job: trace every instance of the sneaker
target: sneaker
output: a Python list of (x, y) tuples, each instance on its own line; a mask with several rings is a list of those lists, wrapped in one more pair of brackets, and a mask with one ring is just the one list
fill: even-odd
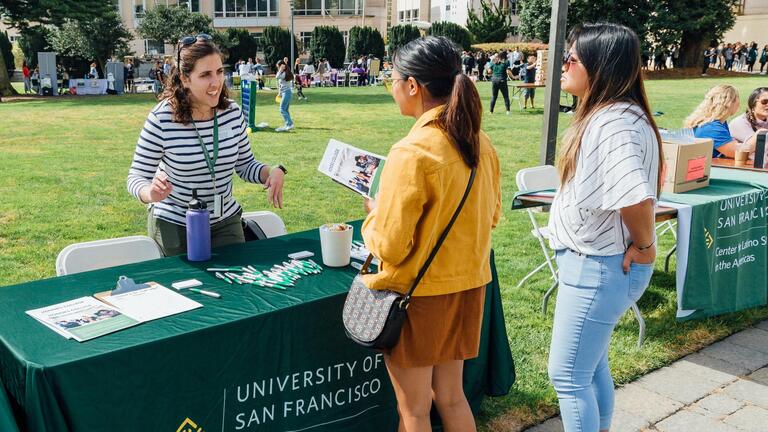
[(284, 125), (284, 129), (287, 130), (285, 131), (292, 130), (295, 128), (295, 125), (293, 124), (285, 126)]
[(510, 111), (506, 111), (506, 115), (509, 115), (507, 116), (511, 115), (511, 112)]
[[(285, 132), (289, 130), (289, 127), (287, 126), (283, 126), (275, 129), (275, 132)], [(292, 126), (291, 127), (292, 129)]]

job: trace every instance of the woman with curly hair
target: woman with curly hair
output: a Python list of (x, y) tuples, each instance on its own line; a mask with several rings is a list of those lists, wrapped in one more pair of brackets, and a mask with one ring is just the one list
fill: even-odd
[(179, 42), (176, 65), (173, 69), (159, 103), (151, 110), (140, 134), (127, 180), (128, 190), (143, 203), (149, 205), (148, 226), (149, 236), (157, 242), (166, 256), (186, 253), (185, 211), (194, 193), (211, 211), (211, 237), (213, 247), (245, 242), (241, 221), (242, 208), (233, 198), (233, 170), (245, 181), (265, 185), (268, 201), (276, 207), (282, 208), (285, 169), (281, 165), (269, 166), (256, 160), (251, 150), (245, 119), (239, 106), (229, 98), (225, 84), (221, 53), (207, 34), (184, 37)]
[(709, 138), (713, 140), (713, 158), (723, 157), (734, 158), (736, 150), (749, 150), (754, 151), (755, 138), (751, 137), (743, 143), (733, 137), (727, 122), (728, 118), (732, 117), (739, 109), (740, 104), (738, 92), (732, 85), (717, 85), (709, 90), (706, 94), (703, 101), (699, 104), (692, 114), (687, 117), (684, 122), (684, 127), (692, 128), (696, 137), (701, 138)]

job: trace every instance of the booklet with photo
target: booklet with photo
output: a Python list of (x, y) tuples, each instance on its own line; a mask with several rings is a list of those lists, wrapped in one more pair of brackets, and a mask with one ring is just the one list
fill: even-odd
[(140, 320), (126, 314), (119, 310), (100, 301), (93, 297), (82, 297), (77, 299), (37, 309), (26, 311), (26, 313), (53, 330), (65, 337), (81, 342), (133, 326), (140, 323)]
[(376, 154), (362, 150), (331, 138), (328, 144), (318, 169), (322, 173), (339, 183), (368, 198), (374, 198), (378, 190), (380, 177), (386, 158)]

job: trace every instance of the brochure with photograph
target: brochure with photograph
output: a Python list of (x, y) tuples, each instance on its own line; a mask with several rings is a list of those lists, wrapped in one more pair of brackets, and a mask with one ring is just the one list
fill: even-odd
[(339, 183), (368, 198), (374, 198), (378, 190), (380, 177), (386, 158), (382, 156), (362, 150), (331, 138), (328, 144), (318, 169), (322, 173)]
[(125, 314), (119, 310), (100, 301), (93, 297), (83, 297), (77, 299), (37, 309), (26, 311), (26, 313), (63, 336), (81, 342), (133, 326), (141, 322), (137, 319)]

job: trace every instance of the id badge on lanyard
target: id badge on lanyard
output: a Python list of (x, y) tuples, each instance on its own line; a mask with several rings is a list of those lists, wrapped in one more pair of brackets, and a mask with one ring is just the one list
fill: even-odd
[(211, 177), (214, 194), (213, 201), (213, 210), (212, 215), (215, 219), (221, 217), (223, 209), (223, 196), (218, 193), (216, 186), (216, 174), (215, 167), (218, 156), (219, 145), (218, 136), (218, 127), (217, 114), (214, 110), (213, 141), (213, 156), (209, 155), (208, 151), (197, 128), (193, 120), (193, 122), (204, 157)]

